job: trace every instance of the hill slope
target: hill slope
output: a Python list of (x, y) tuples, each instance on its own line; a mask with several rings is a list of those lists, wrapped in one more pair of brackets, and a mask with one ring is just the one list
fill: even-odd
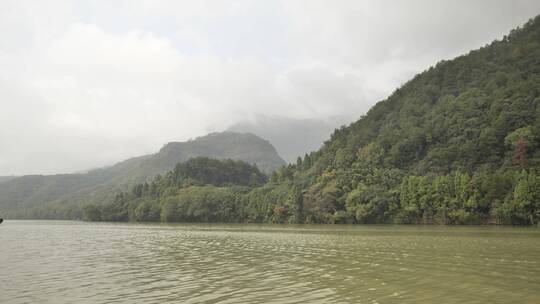
[(179, 162), (185, 161), (193, 157), (203, 156), (221, 159), (228, 159), (241, 160), (251, 164), (255, 164), (263, 171), (269, 173), (285, 164), (270, 143), (254, 135), (229, 132), (211, 134), (185, 142), (172, 142), (165, 145), (158, 153), (129, 159), (107, 168), (93, 170), (83, 174), (65, 174), (46, 176), (25, 176), (13, 179), (0, 183), (0, 214), (5, 217), (42, 218), (80, 218), (82, 213), (80, 206), (87, 203), (104, 201), (111, 198), (115, 191), (124, 190), (135, 184), (143, 182), (172, 169)]
[(297, 164), (283, 169), (274, 178), (275, 184), (266, 186), (268, 190), (277, 189), (283, 193), (298, 191), (295, 201), (283, 198), (280, 210), (302, 210), (301, 215), (291, 211), (284, 217), (319, 222), (333, 222), (476, 223), (537, 223), (540, 218), (540, 179), (536, 172), (540, 164), (540, 15), (527, 23), (523, 28), (515, 30), (501, 40), (450, 61), (443, 61), (412, 79), (385, 100), (378, 103), (361, 119), (336, 131), (320, 150), (300, 159)]
[(0, 176), (0, 183), (11, 180), (12, 179), (17, 178), (14, 176)]
[(280, 167), (285, 164), (284, 160), (279, 156), (275, 148), (269, 142), (249, 133), (222, 132), (220, 133), (214, 133), (186, 142), (173, 142), (166, 145), (151, 160), (143, 165), (149, 170), (155, 170), (157, 167), (162, 172), (169, 170), (180, 161), (184, 161), (193, 157), (202, 156), (220, 159), (230, 159), (241, 160), (251, 164), (256, 164), (260, 170), (267, 173), (271, 173)]
[(167, 221), (213, 221), (230, 222), (241, 221), (241, 205), (238, 200), (241, 193), (245, 193), (254, 187), (263, 185), (267, 178), (258, 168), (242, 161), (226, 160), (220, 160), (204, 157), (196, 157), (176, 165), (174, 169), (168, 172), (164, 176), (159, 175), (150, 182), (136, 185), (130, 191), (117, 193), (112, 201), (105, 204), (87, 204), (84, 209), (84, 219), (98, 221), (157, 221), (161, 219)]

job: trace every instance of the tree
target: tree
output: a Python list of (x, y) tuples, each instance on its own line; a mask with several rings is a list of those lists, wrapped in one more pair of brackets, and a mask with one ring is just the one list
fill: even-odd
[(516, 211), (516, 215), (529, 224), (534, 225), (536, 224), (540, 215), (540, 180), (534, 173), (523, 170), (519, 175), (518, 179), (513, 191), (513, 204)]
[(521, 138), (519, 138), (513, 145), (513, 164), (522, 169), (526, 169), (528, 161), (527, 156), (527, 151), (525, 141)]
[(514, 165), (521, 169), (526, 168), (528, 163), (528, 154), (527, 149), (532, 147), (535, 141), (535, 137), (530, 126), (526, 126), (528, 127), (519, 128), (513, 131), (506, 136), (505, 141), (505, 145), (512, 147), (512, 160)]
[(88, 205), (84, 207), (83, 212), (83, 216), (85, 220), (92, 221), (100, 221), (101, 219), (101, 211), (97, 206), (93, 205)]

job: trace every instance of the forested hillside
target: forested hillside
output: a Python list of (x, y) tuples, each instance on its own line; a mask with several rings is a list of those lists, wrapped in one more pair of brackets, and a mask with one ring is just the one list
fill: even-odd
[(241, 202), (242, 194), (248, 193), (251, 188), (263, 185), (266, 181), (266, 176), (255, 166), (250, 165), (243, 161), (225, 160), (218, 160), (205, 157), (197, 157), (176, 165), (174, 169), (163, 176), (159, 175), (149, 183), (146, 182), (135, 186), (128, 192), (122, 192), (116, 195), (113, 202), (106, 204), (93, 204), (85, 206), (84, 217), (89, 220), (122, 221), (160, 221), (213, 221), (230, 222), (241, 221), (242, 217)]
[(378, 103), (361, 119), (336, 131), (320, 150), (297, 160), (297, 164), (283, 168), (262, 191), (281, 196), (279, 202), (266, 217), (319, 222), (408, 223), (499, 223), (536, 224), (540, 218), (540, 148), (540, 17), (536, 17), (501, 40), (450, 61), (443, 61), (417, 76), (396, 91), (387, 99)]
[(64, 174), (44, 176), (38, 175), (18, 177), (0, 183), (0, 215), (6, 218), (36, 218), (73, 219), (82, 217), (82, 206), (92, 203), (104, 203), (112, 200), (117, 192), (126, 190), (137, 184), (153, 179), (156, 175), (165, 173), (174, 168), (176, 164), (198, 156), (206, 156), (219, 159), (228, 159), (241, 160), (251, 164), (255, 164), (263, 171), (269, 173), (285, 164), (270, 143), (252, 134), (244, 133), (225, 132), (214, 133), (184, 142), (172, 142), (165, 145), (158, 153), (129, 159), (107, 168), (92, 170), (86, 173), (74, 174)]
[[(211, 183), (209, 195), (220, 200), (216, 205), (201, 207), (205, 200), (199, 200), (199, 188), (168, 188), (149, 204), (161, 213), (161, 220), (187, 220), (183, 217), (168, 217), (169, 200), (187, 191), (182, 204), (193, 206), (200, 212), (196, 219), (206, 221), (284, 222), (297, 223), (407, 223), (462, 224), (537, 224), (540, 220), (540, 70), (540, 16), (500, 40), (450, 61), (443, 61), (413, 78), (385, 100), (378, 103), (365, 115), (355, 122), (336, 131), (320, 150), (298, 158), (297, 163), (283, 167), (272, 175), (268, 183), (248, 191), (223, 188)], [(217, 208), (221, 210), (227, 206), (237, 209), (235, 218), (209, 216)]]

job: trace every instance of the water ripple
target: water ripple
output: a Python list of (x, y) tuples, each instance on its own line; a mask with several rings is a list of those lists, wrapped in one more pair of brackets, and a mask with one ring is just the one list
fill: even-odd
[(0, 226), (0, 270), (0, 303), (435, 303), (540, 303), (540, 231), (532, 229), (493, 229), (489, 228), (361, 226), (357, 227), (339, 226), (187, 225), (149, 225), (30, 221), (9, 221)]

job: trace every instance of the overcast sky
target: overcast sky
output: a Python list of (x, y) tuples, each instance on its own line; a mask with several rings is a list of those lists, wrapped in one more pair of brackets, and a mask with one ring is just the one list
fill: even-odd
[(0, 175), (45, 174), (70, 172), (108, 165), (132, 156), (155, 152), (166, 142), (182, 140), (225, 129), (235, 123), (262, 115), (302, 119), (322, 119), (343, 115), (359, 116), (405, 81), (441, 59), (450, 59), (499, 38), (540, 12), (540, 1), (447, 0), (405, 1), (293, 1), (138, 1), (132, 0), (48, 1), (1, 0), (0, 8)]

